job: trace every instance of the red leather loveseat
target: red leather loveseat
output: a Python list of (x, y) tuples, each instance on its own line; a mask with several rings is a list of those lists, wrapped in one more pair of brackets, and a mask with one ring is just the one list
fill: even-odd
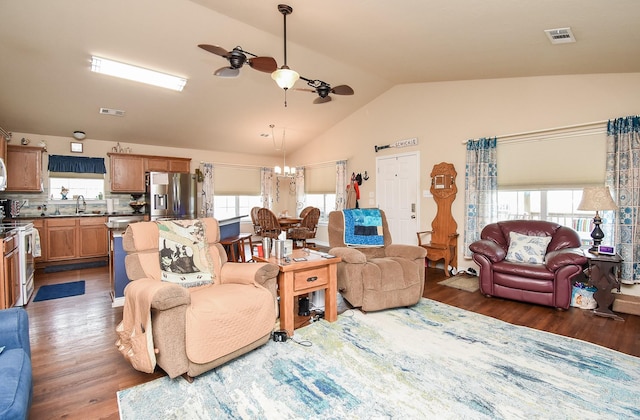
[[(578, 234), (570, 228), (551, 222), (536, 220), (508, 220), (487, 225), (481, 232), (481, 239), (471, 244), (470, 249), (473, 253), (473, 259), (479, 266), (480, 289), (483, 294), (565, 309), (570, 305), (572, 289), (572, 279), (581, 272), (587, 260), (580, 248), (581, 243)], [(519, 234), (524, 235), (528, 238), (535, 240), (539, 237), (544, 242), (549, 241), (543, 256), (544, 260), (539, 263), (528, 262), (526, 257), (518, 262), (509, 251), (511, 240)], [(510, 253), (510, 260), (505, 259)]]

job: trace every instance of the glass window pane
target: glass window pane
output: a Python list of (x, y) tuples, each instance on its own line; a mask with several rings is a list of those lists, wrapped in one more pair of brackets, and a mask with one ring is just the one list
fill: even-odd
[(85, 200), (100, 199), (104, 198), (104, 179), (84, 178), (73, 178), (51, 177), (49, 179), (49, 190), (50, 198), (56, 200), (62, 199), (62, 189), (63, 187), (69, 190), (67, 194), (67, 199), (71, 199), (80, 195), (84, 196)]

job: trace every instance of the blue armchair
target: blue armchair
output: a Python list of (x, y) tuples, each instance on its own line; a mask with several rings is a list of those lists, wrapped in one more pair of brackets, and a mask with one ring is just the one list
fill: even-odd
[(5, 347), (0, 356), (0, 406), (0, 419), (27, 419), (32, 399), (33, 390), (32, 379), (31, 356), (29, 337), (29, 328), (27, 312), (21, 308), (12, 308), (0, 311), (0, 347)]

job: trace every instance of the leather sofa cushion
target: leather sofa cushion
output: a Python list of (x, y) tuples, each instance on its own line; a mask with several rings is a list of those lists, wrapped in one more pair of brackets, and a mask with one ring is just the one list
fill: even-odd
[(554, 281), (554, 273), (548, 270), (545, 265), (510, 262), (505, 260), (505, 261), (495, 263), (491, 266), (495, 273), (502, 273), (529, 278)]

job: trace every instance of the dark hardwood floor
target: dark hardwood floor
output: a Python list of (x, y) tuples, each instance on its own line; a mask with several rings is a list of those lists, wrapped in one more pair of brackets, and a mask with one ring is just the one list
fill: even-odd
[[(86, 280), (86, 295), (48, 301), (29, 303), (26, 308), (29, 315), (33, 368), (34, 394), (30, 419), (118, 419), (116, 391), (152, 380), (165, 374), (159, 369), (153, 374), (144, 374), (133, 369), (123, 358), (114, 345), (116, 338), (115, 328), (122, 316), (122, 308), (111, 308), (107, 267), (47, 274), (36, 272), (36, 291), (41, 285)], [(424, 296), (429, 298), (516, 324), (577, 338), (640, 357), (640, 317), (623, 314), (624, 322), (594, 316), (590, 311), (571, 308), (566, 311), (482, 296), (480, 292), (470, 293), (437, 284), (444, 278), (442, 270), (428, 269)], [(305, 320), (299, 318), (295, 325), (304, 325)]]

